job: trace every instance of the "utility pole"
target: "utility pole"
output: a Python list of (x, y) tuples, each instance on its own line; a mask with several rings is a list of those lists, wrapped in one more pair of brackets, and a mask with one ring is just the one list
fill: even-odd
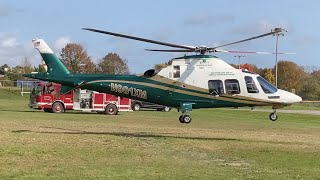
[(275, 32), (274, 36), (276, 36), (276, 49), (275, 56), (276, 54), (275, 69), (275, 86), (278, 87), (277, 85), (278, 85), (277, 81), (278, 83), (278, 42), (279, 36), (284, 36), (284, 33), (289, 31), (285, 30), (287, 29), (278, 28), (276, 28), (270, 31)]
[(238, 57), (238, 69), (240, 69), (240, 58), (243, 57), (247, 57), (243, 55), (237, 55), (233, 57)]

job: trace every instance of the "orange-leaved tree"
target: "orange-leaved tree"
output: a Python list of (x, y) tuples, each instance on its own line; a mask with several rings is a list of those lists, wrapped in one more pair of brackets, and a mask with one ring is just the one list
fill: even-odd
[(94, 68), (95, 66), (90, 57), (87, 53), (85, 49), (79, 44), (73, 43), (69, 43), (63, 48), (61, 53), (60, 54), (61, 60), (67, 67), (71, 73), (92, 73), (94, 72)]

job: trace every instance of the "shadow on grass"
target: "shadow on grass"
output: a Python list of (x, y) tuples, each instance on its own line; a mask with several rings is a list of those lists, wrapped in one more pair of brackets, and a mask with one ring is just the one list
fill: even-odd
[(62, 130), (60, 132), (56, 131), (35, 131), (24, 129), (12, 131), (10, 132), (15, 133), (29, 133), (50, 134), (55, 134), (76, 135), (109, 135), (122, 137), (137, 138), (150, 138), (167, 139), (165, 138), (172, 139), (178, 139), (195, 140), (216, 141), (230, 141), (239, 142), (241, 141), (252, 142), (276, 144), (292, 144), (296, 145), (298, 144), (302, 145), (307, 143), (300, 142), (296, 142), (274, 141), (252, 140), (237, 139), (235, 138), (212, 137), (197, 137), (183, 136), (171, 135), (171, 133), (164, 133), (154, 134), (147, 132), (99, 132), (85, 131), (69, 129), (62, 128), (48, 127), (41, 127), (44, 128), (60, 130)]
[[(79, 111), (75, 111), (73, 110), (67, 111), (63, 113), (51, 113), (45, 112), (42, 110), (14, 110), (10, 109), (10, 110), (3, 109), (1, 110), (0, 111), (1, 112), (11, 112), (16, 113), (21, 112), (34, 113), (38, 113), (53, 114), (74, 114), (78, 115), (89, 114), (99, 114), (104, 115), (104, 113), (91, 112)], [(120, 112), (116, 115), (121, 115), (121, 112)]]
[(0, 112), (11, 112), (15, 113), (20, 112), (25, 112), (32, 113), (39, 112), (43, 112), (41, 110), (37, 111), (38, 110), (19, 110), (5, 109), (1, 109)]
[(52, 131), (40, 131), (24, 130), (20, 130), (10, 131), (13, 133), (31, 133), (52, 134), (62, 134), (81, 135), (81, 134), (88, 135), (110, 135), (124, 137), (128, 137), (147, 138), (170, 138), (179, 139), (200, 140), (221, 141), (241, 141), (240, 139), (230, 138), (220, 138), (200, 137), (191, 137), (185, 136), (165, 135), (169, 133), (155, 134), (144, 132), (99, 132), (85, 131), (69, 129), (60, 128), (48, 127), (41, 127), (44, 128), (60, 130), (64, 130), (62, 132)]

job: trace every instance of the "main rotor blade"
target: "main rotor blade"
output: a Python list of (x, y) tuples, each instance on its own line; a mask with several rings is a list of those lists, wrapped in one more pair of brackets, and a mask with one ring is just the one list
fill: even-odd
[(283, 32), (283, 31), (287, 31), (285, 29), (277, 28), (274, 29), (274, 30), (268, 33), (263, 34), (258, 36), (256, 36), (249, 38), (234, 42), (226, 44), (221, 45), (214, 47), (208, 48), (211, 50), (226, 46), (227, 46), (240, 43), (256, 39), (271, 35), (272, 35)]
[(291, 53), (277, 52), (278, 53), (272, 52), (262, 52), (246, 51), (242, 51), (226, 50), (213, 50), (213, 52), (218, 52), (231, 53), (235, 53), (242, 54), (240, 53), (249, 54), (277, 54), (292, 55), (297, 53)]
[(185, 49), (178, 49), (166, 50), (162, 49), (164, 50), (154, 49), (144, 49), (148, 51), (164, 52), (195, 52), (195, 50), (191, 50), (187, 49), (183, 50)]
[(99, 33), (106, 34), (114, 36), (119, 37), (141, 41), (156, 44), (166, 46), (177, 48), (180, 48), (192, 50), (196, 48), (195, 47), (189, 46), (180, 45), (169, 43), (158, 41), (148, 39), (132, 36), (116, 33), (106, 31), (90, 28), (83, 28), (83, 30), (86, 30)]

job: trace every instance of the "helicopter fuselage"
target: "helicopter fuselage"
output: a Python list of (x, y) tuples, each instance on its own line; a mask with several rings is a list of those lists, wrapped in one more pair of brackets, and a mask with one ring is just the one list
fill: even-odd
[(234, 68), (220, 59), (214, 56), (202, 55), (196, 56), (187, 56), (173, 60), (171, 65), (164, 68), (157, 74), (150, 77), (142, 75), (118, 75), (96, 74), (70, 74), (65, 77), (54, 76), (37, 74), (32, 75), (32, 78), (56, 82), (68, 87), (87, 89), (145, 101), (161, 104), (167, 106), (179, 108), (185, 103), (192, 104), (192, 109), (204, 108), (227, 107), (258, 106), (273, 106), (276, 108), (285, 106), (297, 102), (302, 101), (300, 97), (291, 93), (276, 88), (258, 75), (253, 73), (247, 72)]
[[(182, 87), (196, 90), (200, 88), (203, 92), (207, 92), (209, 95), (208, 99), (211, 99), (211, 102), (214, 101), (212, 106), (229, 106), (231, 101), (234, 107), (243, 106), (258, 106), (271, 105), (276, 108), (302, 101), (300, 97), (292, 93), (278, 89), (267, 81), (257, 74), (243, 70), (236, 69), (222, 60), (215, 56), (205, 55), (197, 55), (193, 56), (186, 56), (173, 59), (171, 65), (161, 70), (157, 75), (182, 83)], [(193, 85), (190, 88), (189, 85)]]
[[(215, 56), (205, 55), (186, 56), (173, 59), (172, 64), (164, 68), (158, 72), (155, 70), (148, 70), (142, 75), (122, 75), (100, 74), (71, 74), (59, 59), (42, 39), (33, 40), (34, 47), (38, 49), (43, 59), (49, 67), (47, 73), (31, 74), (26, 74), (23, 76), (31, 78), (62, 84), (60, 91), (62, 94), (77, 88), (92, 90), (138, 100), (146, 101), (176, 108), (182, 111), (183, 115), (178, 119), (183, 123), (191, 123), (191, 117), (189, 113), (192, 109), (205, 108), (255, 106), (271, 106), (275, 109), (301, 101), (300, 97), (292, 93), (278, 89), (257, 74), (247, 72), (234, 68), (222, 60)], [(269, 115), (271, 120), (277, 120), (275, 112)]]

